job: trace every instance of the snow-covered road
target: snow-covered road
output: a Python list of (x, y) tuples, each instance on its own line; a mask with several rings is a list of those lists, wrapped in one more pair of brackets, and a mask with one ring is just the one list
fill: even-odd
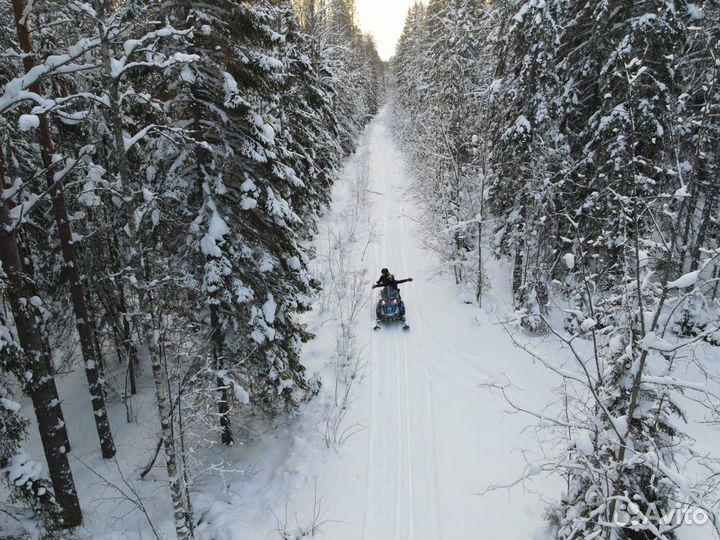
[[(350, 162), (345, 177), (351, 179), (363, 162), (369, 164), (369, 188), (374, 235), (368, 250), (364, 241), (355, 241), (352, 263), (368, 270), (368, 289), (382, 267), (388, 267), (398, 279), (412, 276), (415, 281), (401, 286), (411, 330), (403, 331), (399, 324), (371, 332), (373, 296), (355, 329), (360, 349), (368, 355), (363, 384), (356, 387), (349, 422), (360, 422), (367, 428), (347, 442), (318, 475), (318, 484), (331, 520), (322, 530), (329, 537), (380, 539), (393, 538), (528, 538), (543, 525), (543, 507), (538, 496), (519, 488), (482, 495), (477, 493), (491, 484), (508, 482), (521, 475), (525, 464), (521, 450), (538, 448), (534, 432), (520, 433), (531, 422), (525, 417), (506, 415), (507, 405), (499, 396), (479, 386), (484, 382), (512, 380), (530, 400), (535, 393), (549, 394), (547, 375), (518, 350), (492, 315), (458, 299), (461, 295), (450, 274), (438, 274), (439, 263), (435, 255), (423, 248), (417, 229), (418, 211), (409, 195), (411, 183), (404, 160), (391, 131), (391, 113), (387, 105), (369, 126), (357, 159)], [(337, 225), (343, 220), (341, 213), (327, 218)], [(560, 488), (544, 486), (539, 491)]]

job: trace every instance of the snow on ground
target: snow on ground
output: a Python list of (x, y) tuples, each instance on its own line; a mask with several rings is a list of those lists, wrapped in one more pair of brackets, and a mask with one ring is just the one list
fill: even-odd
[[(138, 377), (138, 394), (133, 397), (131, 415), (137, 420), (128, 424), (126, 420), (126, 410), (118, 394), (107, 394), (108, 416), (118, 451), (115, 459), (105, 460), (101, 457), (87, 384), (82, 366), (78, 365), (73, 372), (56, 378), (71, 447), (70, 462), (84, 517), (83, 525), (75, 531), (74, 538), (94, 538), (112, 540), (135, 538), (140, 540), (155, 538), (145, 514), (137, 508), (143, 506), (159, 535), (163, 538), (173, 538), (175, 530), (167, 487), (167, 476), (162, 465), (162, 457), (144, 480), (139, 480), (139, 474), (152, 457), (159, 439), (157, 413), (153, 383), (149, 364), (141, 362)], [(45, 476), (47, 472), (39, 434), (35, 423), (31, 400), (24, 398), (21, 411), (25, 417), (34, 420), (29, 427), (25, 452), (43, 464)], [(108, 374), (112, 387), (123, 388), (123, 381), (114, 379), (112, 374)], [(0, 501), (6, 497), (0, 487)], [(0, 522), (0, 538), (3, 531)]]
[[(553, 387), (561, 382), (514, 345), (500, 321), (509, 311), (509, 270), (500, 263), (490, 263), (491, 289), (484, 298), (484, 309), (463, 301), (467, 296), (441, 268), (438, 258), (422, 248), (417, 226), (418, 210), (408, 195), (412, 183), (391, 130), (390, 110), (386, 105), (366, 130), (357, 153), (350, 158), (335, 189), (333, 207), (321, 221), (316, 247), (315, 270), (325, 289), (306, 321), (317, 337), (305, 346), (304, 361), (310, 373), (318, 372), (324, 381), (318, 397), (302, 406), (294, 421), (282, 420), (271, 429), (248, 431), (245, 440), (228, 449), (218, 445), (208, 451), (208, 462), (223, 464), (224, 473), (201, 474), (192, 488), (198, 540), (290, 537), (311, 532), (322, 538), (450, 538), (455, 539), (542, 538), (546, 498), (557, 498), (564, 488), (559, 480), (536, 476), (523, 486), (486, 492), (487, 486), (512, 482), (542, 453), (532, 418), (509, 413), (506, 401), (483, 384), (513, 382), (513, 399), (535, 409), (553, 400)], [(149, 522), (163, 539), (174, 536), (163, 468), (157, 465), (144, 481), (137, 477), (156, 449), (158, 428), (150, 373), (139, 374), (140, 393), (134, 400), (135, 423), (125, 422), (125, 410), (119, 398), (110, 396), (110, 419), (118, 446), (118, 461), (103, 461), (98, 454), (89, 398), (68, 400), (66, 396), (87, 394), (80, 370), (59, 380), (72, 447), (71, 463), (87, 520), (78, 536), (106, 539), (154, 537)], [(398, 326), (372, 331), (375, 296), (370, 287), (382, 267), (388, 267), (398, 278), (413, 277), (415, 281), (401, 286), (411, 329), (405, 332)], [(563, 365), (569, 358), (552, 341), (521, 336), (521, 341), (532, 340), (553, 361)], [(27, 451), (37, 459), (43, 458), (35, 428), (31, 428)], [(141, 499), (148, 517), (136, 509), (131, 499)], [(26, 399), (23, 410), (32, 411)]]

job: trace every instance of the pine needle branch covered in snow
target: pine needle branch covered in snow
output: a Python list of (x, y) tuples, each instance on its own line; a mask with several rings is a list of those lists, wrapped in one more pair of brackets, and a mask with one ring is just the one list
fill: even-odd
[[(339, 1), (321, 11), (315, 2), (225, 0), (169, 2), (71, 2), (15, 0), (0, 7), (0, 24), (11, 31), (0, 34), (0, 149), (2, 270), (0, 288), (9, 310), (0, 323), (2, 382), (24, 390), (33, 400), (55, 498), (65, 517), (55, 519), (57, 527), (75, 527), (83, 521), (78, 493), (68, 458), (70, 451), (63, 413), (81, 400), (57, 394), (55, 360), (63, 362), (63, 374), (86, 373), (102, 458), (111, 459), (116, 425), (110, 426), (113, 396), (120, 396), (128, 422), (152, 422), (162, 441), (163, 481), (169, 489), (177, 538), (194, 537), (193, 485), (211, 473), (221, 478), (230, 468), (207, 457), (213, 445), (242, 443), (254, 422), (273, 426), (279, 416), (288, 421), (314, 390), (300, 358), (302, 344), (312, 337), (299, 319), (310, 307), (318, 288), (309, 271), (310, 243), (343, 159), (354, 150), (358, 134), (378, 109), (383, 93), (383, 67), (372, 40), (357, 29), (348, 6)], [(142, 469), (150, 456), (137, 457), (131, 441), (115, 442), (119, 456)], [(156, 406), (149, 410), (145, 395), (151, 376)], [(122, 485), (119, 469), (107, 475), (108, 483)], [(89, 509), (89, 528), (99, 516)], [(150, 521), (138, 526), (150, 534)], [(92, 529), (98, 537), (110, 531)]]

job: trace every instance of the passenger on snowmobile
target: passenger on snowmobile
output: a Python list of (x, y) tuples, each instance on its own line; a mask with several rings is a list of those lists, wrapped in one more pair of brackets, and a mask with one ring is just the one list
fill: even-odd
[(373, 288), (382, 287), (389, 287), (395, 290), (399, 290), (398, 288), (398, 284), (408, 282), (412, 282), (414, 278), (409, 278), (400, 280), (396, 280), (393, 274), (392, 275), (386, 267), (381, 270), (381, 276), (373, 286)]
[(380, 328), (379, 323), (393, 321), (402, 321), (404, 329), (410, 328), (405, 321), (405, 306), (400, 296), (397, 284), (413, 281), (413, 279), (409, 278), (397, 281), (387, 268), (383, 268), (381, 272), (381, 277), (373, 286), (373, 288), (383, 287), (376, 308), (376, 319), (375, 330)]

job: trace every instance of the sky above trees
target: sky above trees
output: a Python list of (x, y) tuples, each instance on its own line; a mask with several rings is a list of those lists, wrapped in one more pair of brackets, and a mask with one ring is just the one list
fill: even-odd
[(387, 60), (394, 55), (396, 44), (400, 36), (408, 9), (417, 0), (356, 0), (357, 20), (360, 27), (366, 32), (372, 34), (376, 41), (379, 55), (383, 60)]

